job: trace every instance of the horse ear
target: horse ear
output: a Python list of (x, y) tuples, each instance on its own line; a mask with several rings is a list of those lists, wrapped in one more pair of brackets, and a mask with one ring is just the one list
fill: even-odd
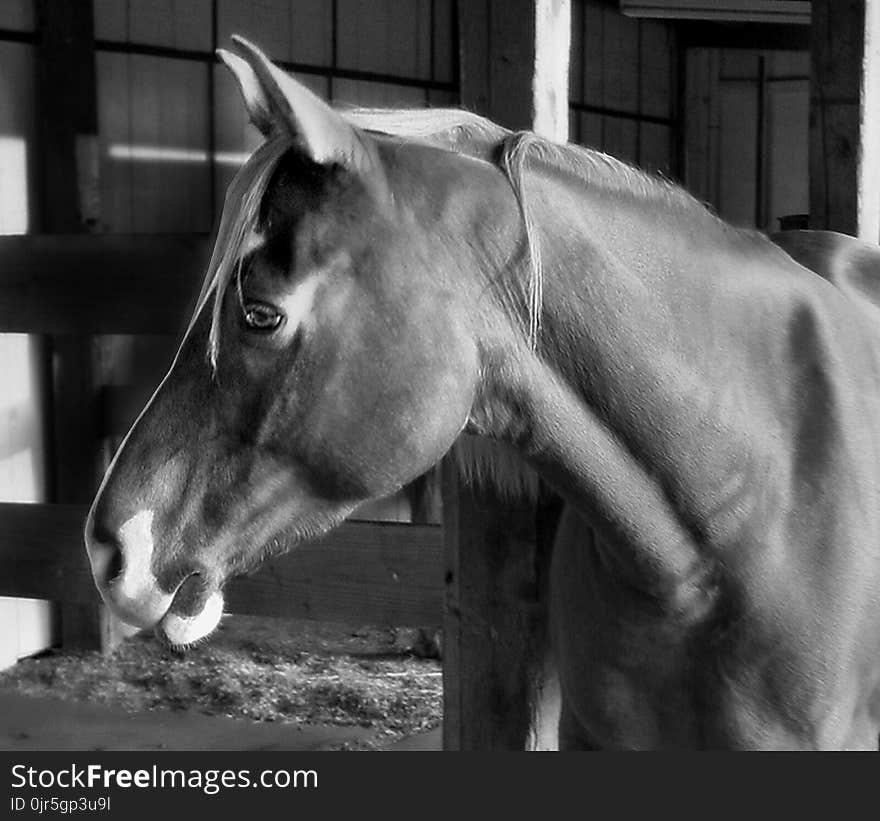
[(337, 162), (347, 166), (361, 167), (367, 158), (364, 144), (355, 131), (340, 115), (307, 88), (272, 63), (261, 50), (243, 38), (236, 35), (232, 38), (242, 56), (218, 48), (217, 54), (232, 72), (238, 84), (251, 120), (264, 136), (269, 137), (284, 134), (292, 138), (309, 159), (322, 164)]

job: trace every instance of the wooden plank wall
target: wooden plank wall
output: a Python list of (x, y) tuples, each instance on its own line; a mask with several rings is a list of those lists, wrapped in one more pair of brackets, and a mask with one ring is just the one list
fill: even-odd
[[(101, 230), (119, 233), (210, 232), (213, 218), (208, 169), (209, 131), (207, 100), (210, 66), (205, 63), (145, 54), (108, 53), (99, 49), (96, 58), (101, 166)], [(95, 39), (101, 41), (138, 44), (173, 49), (210, 51), (212, 44), (211, 0), (197, 0), (185, 3), (174, 0), (95, 0)]]
[(678, 53), (674, 27), (662, 21), (624, 17), (615, 3), (609, 3), (604, 0), (576, 0), (572, 5), (572, 44), (570, 85), (571, 113), (570, 139), (653, 171), (660, 171), (669, 176), (677, 176), (677, 73)]
[(809, 213), (808, 132), (809, 128), (809, 55), (807, 51), (740, 48), (696, 47), (687, 51), (687, 140), (685, 184), (698, 198), (712, 204), (721, 216), (734, 224), (774, 231), (780, 228), (780, 217)]
[[(431, 3), (427, 0), (380, 0), (368, 4), (358, 0), (338, 0), (338, 27), (336, 47), (337, 64), (345, 68), (380, 72), (424, 79), (432, 79), (432, 36)], [(351, 80), (338, 80), (333, 82), (332, 99), (351, 104), (383, 106), (392, 105), (425, 106), (428, 102), (427, 92), (418, 88), (399, 89), (378, 83), (367, 83)]]
[[(227, 71), (209, 59), (215, 45), (227, 43), (232, 33), (241, 33), (257, 42), (274, 59), (342, 73), (370, 72), (389, 77), (389, 82), (330, 77), (304, 70), (296, 76), (324, 98), (356, 105), (399, 105), (452, 104), (456, 93), (418, 86), (420, 81), (452, 84), (455, 78), (454, 0), (355, 0), (292, 2), (285, 0), (218, 0), (216, 28), (212, 31), (211, 0), (186, 3), (169, 0), (97, 0), (95, 7), (95, 36), (98, 42), (97, 70), (101, 150), (101, 189), (103, 229), (112, 232), (209, 231), (220, 209), (223, 193), (244, 155), (256, 145), (257, 137), (247, 124), (234, 84)], [(209, 163), (209, 153), (217, 151), (215, 164)], [(405, 84), (391, 82), (392, 77), (404, 78)], [(213, 95), (214, 123), (209, 122)]]
[(211, 230), (213, 221), (208, 160), (209, 142), (208, 111), (204, 101), (210, 65), (137, 54), (98, 53), (96, 57), (101, 167), (100, 230), (112, 233), (206, 233)]
[(34, 13), (32, 0), (5, 0), (0, 5), (0, 29), (28, 32), (34, 30)]
[(210, 253), (210, 243), (208, 237), (180, 235), (125, 236), (85, 235), (38, 235), (0, 238), (0, 252), (4, 261), (0, 273), (0, 328), (7, 332), (74, 335), (125, 334), (178, 334), (184, 330), (200, 286)]

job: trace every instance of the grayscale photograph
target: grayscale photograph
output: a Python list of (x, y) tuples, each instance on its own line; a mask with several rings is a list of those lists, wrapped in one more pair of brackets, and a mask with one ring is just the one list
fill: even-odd
[[(0, 741), (12, 815), (107, 812), (152, 790), (189, 787), (203, 795), (318, 790), (324, 752), (534, 751), (877, 751), (880, 744), (880, 0), (0, 0)], [(236, 753), (219, 765), (195, 756), (162, 770), (177, 752)], [(150, 754), (144, 759), (80, 756), (105, 752)], [(67, 753), (37, 768), (27, 755)]]

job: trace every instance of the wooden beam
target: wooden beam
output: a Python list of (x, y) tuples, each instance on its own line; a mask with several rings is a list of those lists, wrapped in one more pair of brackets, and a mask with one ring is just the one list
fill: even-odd
[[(302, 545), (286, 555), (266, 563), (256, 574), (231, 582), (227, 589), (227, 612), (244, 614), (395, 626), (416, 626), (440, 623), (443, 597), (443, 557), (441, 528), (437, 526), (363, 522), (347, 522), (322, 539)], [(93, 583), (82, 538), (87, 506), (1, 503), (0, 508), (0, 595), (48, 598), (77, 605), (91, 614), (100, 601)], [(93, 620), (89, 630), (101, 629)]]
[(880, 241), (880, 4), (866, 0), (814, 0), (812, 7), (812, 67), (810, 133), (810, 226), (854, 235), (873, 243)]
[[(445, 464), (443, 487), (446, 588), (443, 648), (444, 682), (444, 748), (450, 750), (524, 749), (529, 742), (528, 730), (532, 713), (537, 655), (544, 642), (542, 580), (547, 562), (536, 532), (537, 510), (532, 503), (512, 507), (490, 491), (458, 486), (451, 466)], [(569, 0), (473, 0), (458, 2), (461, 56), (461, 104), (513, 129), (528, 129), (564, 143), (568, 132), (568, 67), (571, 25)]]
[(88, 334), (179, 334), (186, 328), (210, 257), (210, 245), (208, 236), (176, 235), (80, 235), (41, 235), (0, 237), (0, 332), (83, 335)]

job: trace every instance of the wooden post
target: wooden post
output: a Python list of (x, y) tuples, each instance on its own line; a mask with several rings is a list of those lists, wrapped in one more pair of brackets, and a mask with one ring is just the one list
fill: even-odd
[[(487, 488), (464, 488), (457, 483), (453, 466), (444, 465), (443, 492), (446, 589), (443, 647), (444, 691), (444, 748), (448, 750), (526, 749), (531, 715), (535, 665), (542, 663), (538, 649), (544, 645), (544, 597), (542, 593), (549, 550), (537, 528), (538, 514), (534, 503), (511, 506)], [(532, 129), (554, 140), (566, 141), (568, 121), (568, 56), (570, 40), (570, 8), (568, 0), (480, 0), (459, 3), (461, 58), (461, 103), (512, 129)]]
[(526, 747), (531, 719), (532, 684), (537, 670), (536, 653), (544, 635), (544, 619), (534, 505), (527, 501), (516, 507), (503, 501), (489, 488), (463, 488), (458, 482), (454, 466), (444, 463), (444, 496), (445, 600), (443, 650), (444, 695), (444, 750), (522, 750)]
[(532, 93), (534, 114), (531, 127), (536, 133), (559, 142), (567, 142), (569, 129), (569, 68), (571, 44), (571, 17), (570, 0), (538, 0), (535, 4), (535, 63)]
[[(40, 221), (43, 233), (73, 234), (87, 231), (94, 216), (94, 172), (97, 159), (97, 119), (92, 0), (39, 0), (37, 7), (40, 36), (37, 48), (37, 102), (40, 117), (39, 150), (41, 161)], [(97, 488), (99, 439), (97, 405), (90, 337), (58, 335), (50, 337), (52, 401), (51, 487), (53, 501), (67, 503), (88, 503)], [(61, 615), (62, 644), (70, 647), (110, 650), (118, 631), (101, 604), (89, 605), (63, 604)], [(82, 561), (87, 562), (83, 548)]]
[(874, 0), (812, 0), (812, 65), (810, 141), (810, 226), (848, 233), (874, 243), (880, 242), (880, 4)]
[(511, 129), (529, 129), (555, 140), (566, 141), (568, 134), (568, 73), (570, 42), (570, 0), (461, 0), (458, 5), (461, 74), (461, 101), (463, 105)]

